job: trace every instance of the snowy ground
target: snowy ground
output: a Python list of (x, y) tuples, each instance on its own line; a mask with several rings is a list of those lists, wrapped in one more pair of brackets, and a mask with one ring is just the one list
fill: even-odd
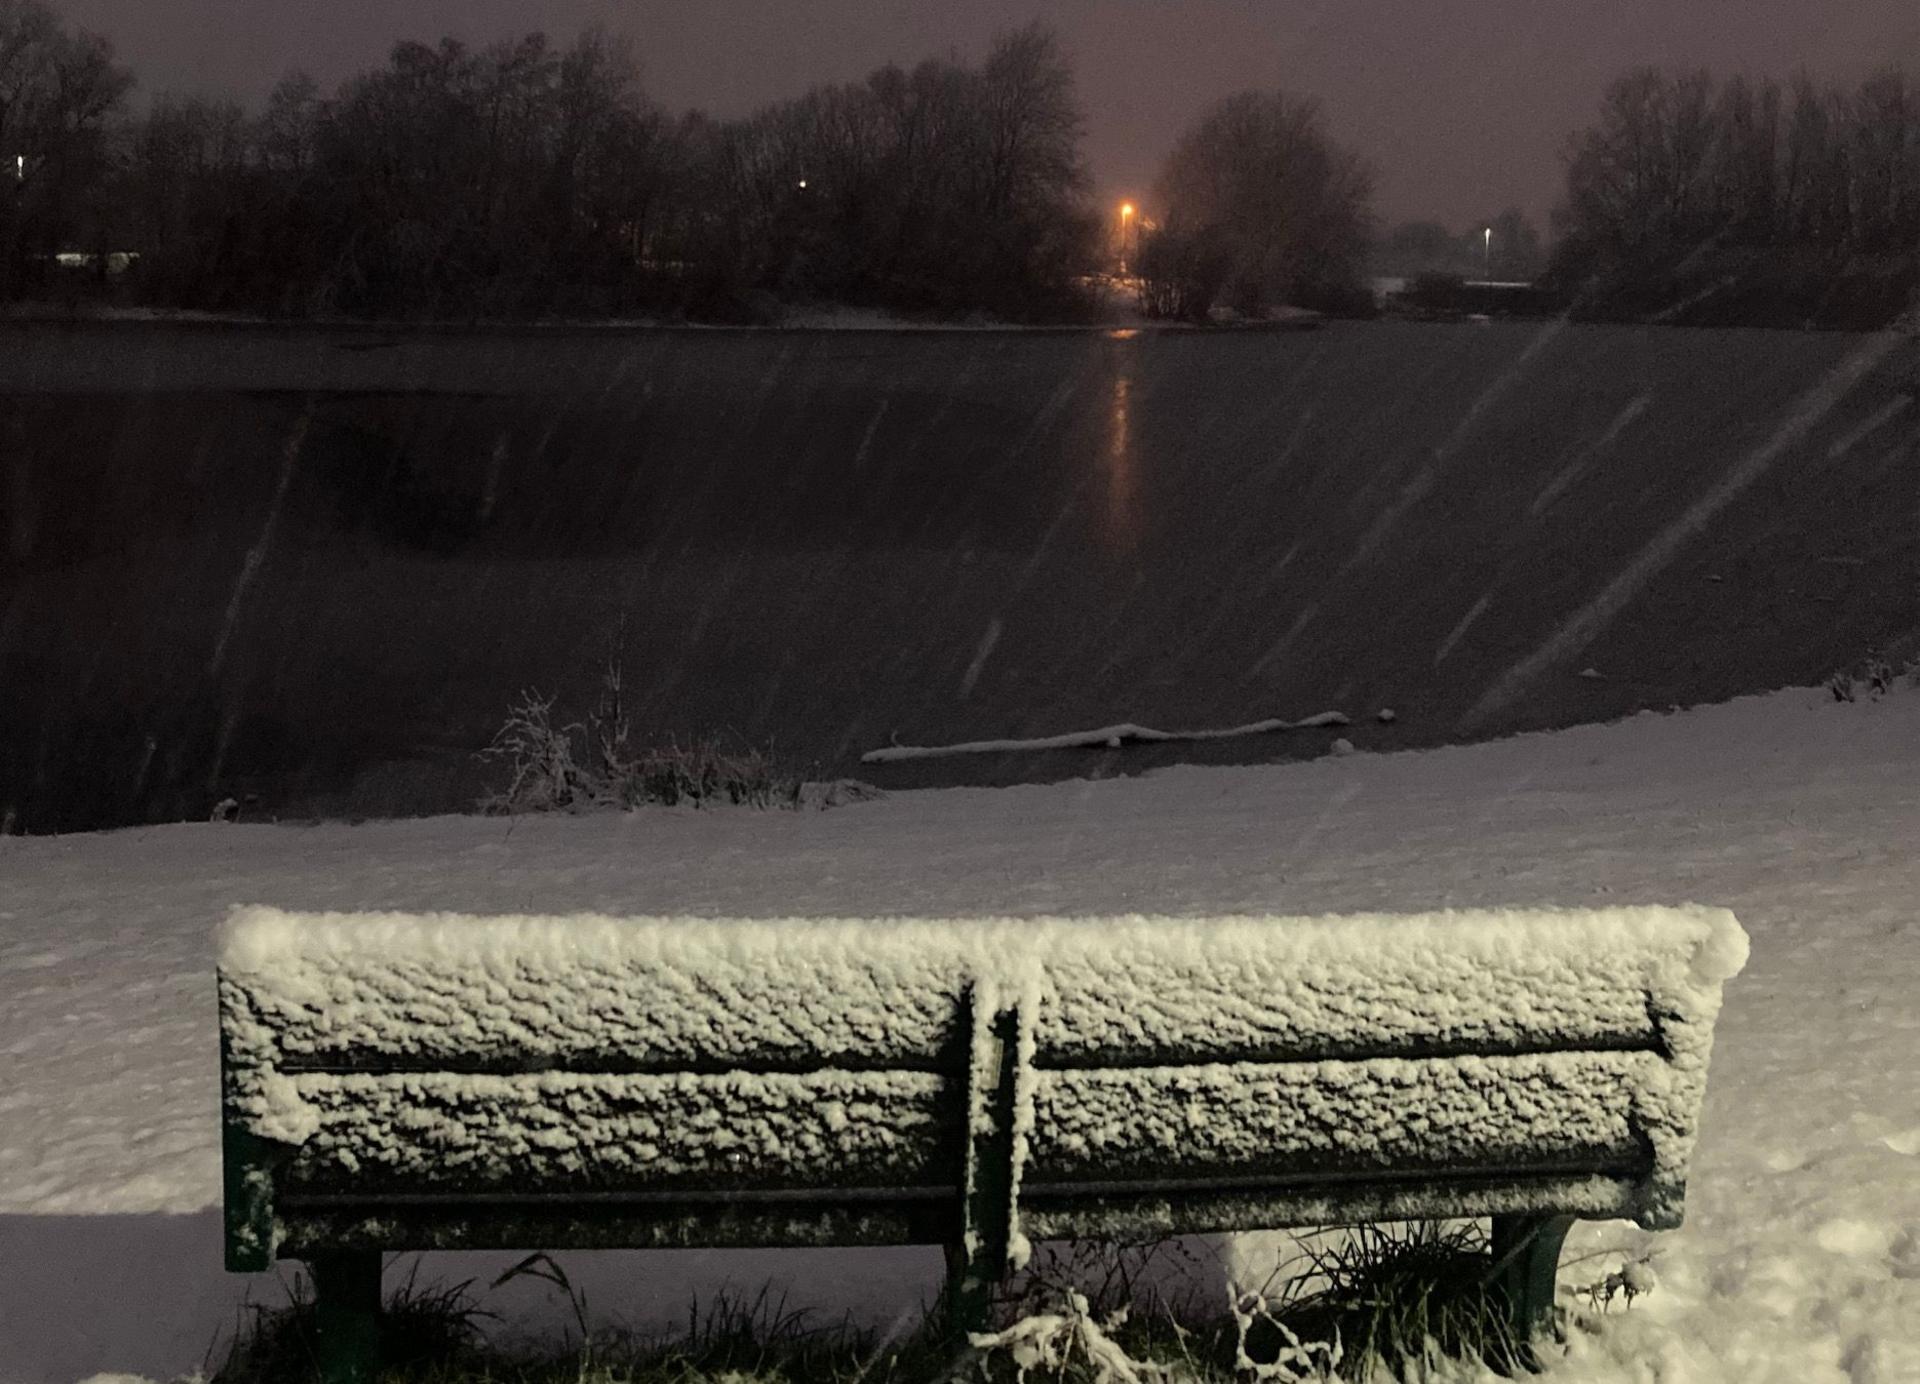
[[(1130, 780), (916, 793), (824, 813), (667, 812), (562, 820), (444, 819), (310, 828), (189, 825), (57, 839), (0, 839), (0, 1118), (0, 1382), (33, 1384), (125, 1369), (160, 1377), (196, 1368), (244, 1298), (275, 1300), (273, 1279), (228, 1278), (220, 1269), (212, 931), (228, 906), (744, 914), (1302, 912), (1508, 905), (1694, 901), (1733, 907), (1753, 937), (1752, 962), (1728, 988), (1685, 1229), (1655, 1239), (1659, 1289), (1552, 1371), (1556, 1380), (1888, 1384), (1920, 1380), (1920, 1081), (1920, 693), (1904, 689), (1882, 702), (1840, 706), (1810, 689), (1458, 749), (1242, 769), (1182, 768)], [(586, 1268), (590, 1301), (600, 1314), (640, 1324), (677, 1315), (688, 1294), (775, 1274), (805, 1279), (805, 1300), (883, 1320), (915, 1307), (937, 1275), (937, 1253), (609, 1256)], [(1576, 1229), (1563, 1282), (1596, 1278), (1609, 1261), (1571, 1262), (1603, 1245), (1634, 1249), (1648, 1237), (1619, 1225)], [(524, 1314), (552, 1309), (531, 1290), (493, 1305)], [(474, 1267), (450, 1256), (429, 1269), (467, 1276)]]

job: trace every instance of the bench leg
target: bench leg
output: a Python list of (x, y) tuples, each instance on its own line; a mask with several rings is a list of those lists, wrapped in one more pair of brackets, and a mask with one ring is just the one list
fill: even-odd
[(382, 1257), (379, 1251), (338, 1251), (316, 1254), (307, 1261), (315, 1292), (316, 1353), (321, 1384), (373, 1384), (377, 1373)]
[(996, 1278), (976, 1259), (968, 1255), (961, 1244), (946, 1245), (947, 1276), (946, 1281), (946, 1301), (949, 1328), (963, 1344), (969, 1333), (985, 1332), (990, 1330)]
[(969, 996), (969, 1029), (972, 1039), (967, 1081), (965, 1173), (960, 1210), (960, 1239), (947, 1245), (949, 1326), (958, 1337), (990, 1329), (995, 1289), (1009, 1268), (1009, 1248), (1015, 1216), (1015, 1126), (1020, 1017), (1017, 1009), (999, 1004), (988, 987), (976, 986)]
[(1552, 1326), (1558, 1259), (1574, 1217), (1559, 1215), (1512, 1215), (1492, 1217), (1493, 1286), (1507, 1304), (1510, 1324), (1519, 1353), (1519, 1364), (1531, 1370), (1540, 1367), (1531, 1343), (1537, 1333)]

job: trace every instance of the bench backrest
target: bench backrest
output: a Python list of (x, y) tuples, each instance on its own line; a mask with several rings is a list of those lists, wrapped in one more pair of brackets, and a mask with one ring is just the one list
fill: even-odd
[[(1548, 1210), (1677, 1224), (1722, 986), (1745, 959), (1745, 934), (1723, 909), (1635, 909), (1328, 918), (777, 920), (294, 914), (247, 908), (228, 920), (220, 976), (229, 1179), (230, 1260), (258, 1260), (349, 1224), (452, 1245), (532, 1231), (542, 1198), (609, 1206), (600, 1243), (830, 1242), (945, 1237), (955, 1216), (1013, 1247), (1040, 1235)], [(661, 1219), (663, 1202), (761, 1204), (731, 1230)], [(494, 1204), (492, 1231), (429, 1233), (453, 1205)]]

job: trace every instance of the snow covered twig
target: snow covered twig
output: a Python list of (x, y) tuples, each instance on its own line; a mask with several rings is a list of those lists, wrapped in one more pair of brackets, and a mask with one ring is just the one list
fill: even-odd
[(1036, 1367), (1061, 1377), (1076, 1356), (1085, 1362), (1093, 1384), (1149, 1384), (1170, 1379), (1173, 1373), (1165, 1364), (1134, 1359), (1106, 1331), (1124, 1320), (1124, 1312), (1116, 1314), (1103, 1324), (1094, 1320), (1087, 1297), (1072, 1289), (1066, 1295), (1065, 1312), (1028, 1315), (999, 1333), (970, 1333), (969, 1342), (979, 1352), (1006, 1351), (1015, 1366), (1016, 1378), (1023, 1381)]

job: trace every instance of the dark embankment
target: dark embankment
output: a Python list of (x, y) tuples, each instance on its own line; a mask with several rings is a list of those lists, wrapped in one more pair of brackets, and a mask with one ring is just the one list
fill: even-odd
[(1808, 681), (1920, 630), (1920, 347), (1888, 337), (1523, 324), (1457, 327), (1380, 323), (1293, 334), (901, 333), (393, 333), (149, 327), (0, 328), (0, 807), (19, 829), (66, 830), (201, 815), (230, 795), (251, 815), (366, 815), (466, 809), (493, 771), (473, 759), (519, 691), (538, 687), (583, 712), (618, 640), (637, 734), (648, 741), (724, 729), (826, 775), (857, 772), (882, 784), (979, 782), (1321, 753), (1329, 731), (1187, 748), (972, 758), (862, 770), (858, 754), (877, 745), (1047, 734), (1125, 720), (1175, 728), (1346, 709), (1362, 747), (1422, 745), (1598, 719)]

